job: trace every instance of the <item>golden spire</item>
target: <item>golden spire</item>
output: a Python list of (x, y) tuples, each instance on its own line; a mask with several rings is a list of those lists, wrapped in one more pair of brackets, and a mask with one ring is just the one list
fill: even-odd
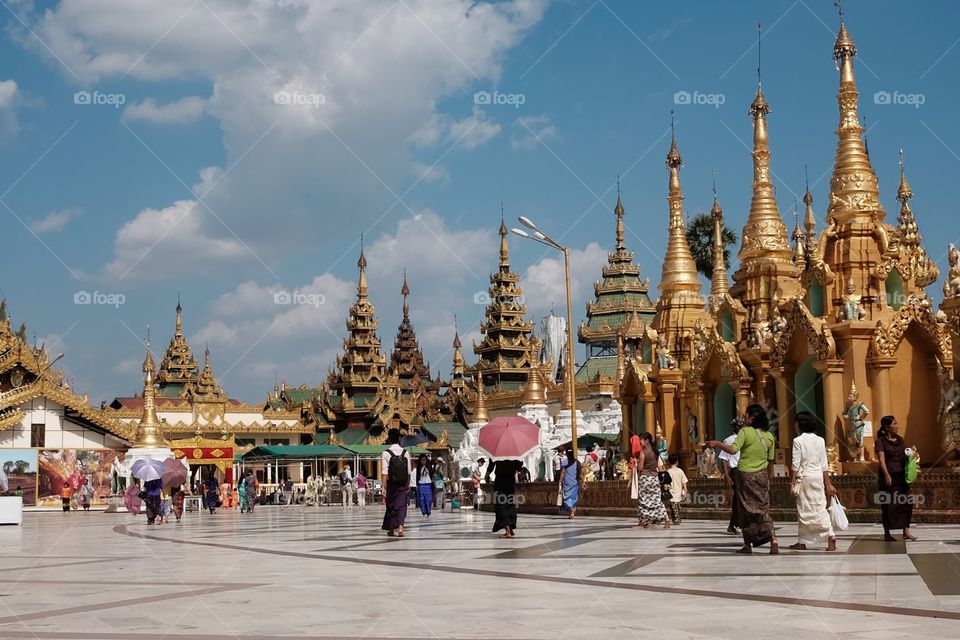
[(364, 299), (367, 297), (368, 289), (365, 271), (367, 264), (363, 248), (363, 239), (361, 235), (361, 252), (358, 261), (359, 275), (357, 291), (359, 299)]
[(711, 282), (711, 300), (714, 305), (718, 304), (729, 291), (726, 266), (724, 258), (724, 245), (722, 237), (723, 227), (723, 213), (719, 203), (716, 188), (714, 183), (714, 201), (711, 211), (714, 226), (713, 235), (713, 266)]
[(410, 290), (408, 286), (406, 274), (406, 270), (404, 268), (403, 273), (403, 283), (401, 291), (403, 298), (403, 307), (402, 305), (403, 316), (404, 320), (409, 318), (409, 308), (408, 297), (410, 294)]
[(806, 263), (806, 235), (801, 229), (797, 207), (795, 203), (794, 210), (795, 225), (792, 234), (792, 238), (795, 244), (794, 249), (794, 262), (801, 272), (805, 269)]
[(546, 404), (546, 396), (545, 387), (541, 370), (538, 365), (533, 365), (530, 370), (527, 381), (524, 387), (524, 391), (520, 405), (535, 404)]
[(182, 309), (179, 292), (178, 293), (178, 303), (176, 308), (176, 312), (175, 337), (183, 337), (182, 326)]
[(830, 199), (827, 216), (835, 219), (837, 225), (852, 222), (882, 222), (885, 213), (880, 202), (877, 178), (871, 163), (862, 137), (863, 131), (858, 112), (858, 93), (854, 76), (853, 59), (858, 51), (844, 23), (841, 11), (841, 25), (834, 48), (833, 56), (840, 73), (840, 84), (837, 96), (839, 108), (839, 125), (836, 131), (838, 142), (830, 188)]
[(803, 197), (803, 201), (805, 204), (804, 226), (807, 236), (811, 238), (815, 235), (816, 225), (816, 217), (813, 208), (813, 199), (809, 187), (809, 183), (807, 183), (805, 193)]
[[(686, 292), (699, 294), (701, 289), (694, 260), (687, 240), (683, 208), (683, 197), (679, 172), (682, 165), (682, 159), (676, 143), (675, 135), (672, 135), (671, 146), (666, 159), (669, 176), (668, 202), (669, 206), (669, 222), (668, 241), (659, 289), (664, 296)], [(671, 111), (671, 127), (673, 130), (673, 119)]]
[(899, 156), (900, 182), (897, 194), (897, 199), (909, 212), (908, 201), (914, 196), (905, 176), (903, 156), (903, 150), (899, 149)]
[(455, 328), (455, 335), (453, 343), (454, 352), (453, 357), (453, 365), (454, 369), (463, 369), (465, 361), (461, 352), (462, 344), (458, 332)]
[(624, 226), (623, 222), (624, 208), (621, 201), (620, 190), (620, 180), (618, 174), (617, 181), (617, 200), (614, 211), (617, 218), (616, 229), (616, 251), (621, 252), (626, 250), (624, 235)]
[(169, 445), (162, 431), (161, 425), (156, 413), (154, 401), (155, 397), (154, 376), (155, 367), (151, 352), (148, 326), (148, 335), (146, 345), (146, 356), (143, 364), (144, 380), (143, 397), (144, 403), (140, 420), (138, 424), (134, 439), (134, 447), (141, 448), (161, 447)]
[(480, 375), (476, 376), (476, 399), (472, 417), (474, 423), (487, 423), (490, 419), (486, 404), (484, 390), (484, 384)]
[(509, 261), (509, 254), (507, 240), (507, 229), (502, 216), (499, 230), (500, 240), (500, 260), (499, 265), (502, 271), (504, 270), (509, 271), (510, 264)]
[(766, 116), (772, 111), (763, 94), (762, 87), (758, 82), (757, 94), (748, 112), (753, 119), (753, 176), (751, 204), (747, 222), (743, 229), (741, 249), (738, 255), (741, 263), (749, 263), (752, 258), (773, 258), (786, 262), (791, 260), (786, 227), (780, 215), (771, 179), (769, 142)]

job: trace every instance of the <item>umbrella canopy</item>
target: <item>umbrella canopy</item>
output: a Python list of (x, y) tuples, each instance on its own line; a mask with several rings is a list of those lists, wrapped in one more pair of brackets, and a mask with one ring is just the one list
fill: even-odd
[(537, 425), (524, 418), (517, 416), (496, 418), (479, 429), (478, 448), (491, 459), (496, 460), (522, 459), (540, 446), (540, 430)]
[(164, 471), (164, 465), (162, 461), (150, 459), (142, 459), (134, 462), (131, 468), (132, 475), (140, 479), (145, 482), (162, 478)]
[(181, 485), (187, 480), (188, 470), (180, 460), (173, 458), (163, 460), (162, 484), (164, 488), (176, 487)]
[(417, 434), (407, 435), (401, 438), (399, 443), (401, 447), (413, 447), (430, 442), (429, 439), (422, 434), (418, 433)]
[(140, 486), (131, 483), (124, 492), (124, 503), (127, 509), (131, 514), (136, 515), (140, 514), (142, 500), (139, 497)]

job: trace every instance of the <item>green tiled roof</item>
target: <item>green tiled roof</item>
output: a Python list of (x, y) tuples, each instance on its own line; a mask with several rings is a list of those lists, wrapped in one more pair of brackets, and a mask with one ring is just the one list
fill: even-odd
[(252, 449), (242, 456), (243, 461), (250, 461), (255, 459), (276, 458), (315, 458), (320, 457), (353, 458), (353, 452), (345, 448), (334, 445), (308, 445), (286, 446), (261, 445)]
[(285, 389), (284, 394), (285, 398), (292, 404), (298, 405), (304, 402), (310, 402), (313, 398), (315, 393), (315, 389)]
[(617, 358), (614, 356), (595, 356), (588, 359), (580, 368), (576, 374), (576, 380), (580, 382), (588, 382), (594, 380), (598, 373), (603, 377), (607, 377), (615, 380), (617, 368)]
[(443, 423), (427, 422), (421, 425), (421, 431), (434, 441), (438, 440), (443, 431), (447, 431), (448, 437), (448, 446), (454, 448), (459, 447), (462, 443), (467, 428), (458, 422)]
[[(377, 455), (381, 454), (387, 449), (389, 445), (385, 445), (355, 444), (344, 448), (358, 455)], [(405, 447), (406, 450), (412, 454), (417, 455), (423, 454), (430, 455), (430, 452), (419, 447)]]
[[(349, 428), (338, 432), (334, 432), (337, 440), (345, 445), (350, 445), (361, 444), (370, 434), (367, 430), (356, 428)], [(315, 441), (319, 444), (325, 444), (329, 443), (331, 431), (325, 431), (317, 434)]]

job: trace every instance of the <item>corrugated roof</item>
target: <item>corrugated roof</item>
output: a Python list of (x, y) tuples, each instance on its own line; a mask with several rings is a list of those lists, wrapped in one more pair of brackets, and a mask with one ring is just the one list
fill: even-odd
[(253, 459), (276, 458), (314, 458), (321, 457), (352, 458), (354, 453), (346, 448), (334, 445), (298, 445), (292, 446), (262, 445), (252, 449), (240, 457), (247, 462)]

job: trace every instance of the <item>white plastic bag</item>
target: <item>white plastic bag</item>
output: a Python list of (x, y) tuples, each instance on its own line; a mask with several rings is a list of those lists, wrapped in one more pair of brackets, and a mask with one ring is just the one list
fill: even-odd
[(849, 521), (844, 508), (837, 497), (833, 496), (831, 500), (831, 503), (828, 509), (830, 516), (832, 526), (835, 531), (844, 531), (848, 529)]

